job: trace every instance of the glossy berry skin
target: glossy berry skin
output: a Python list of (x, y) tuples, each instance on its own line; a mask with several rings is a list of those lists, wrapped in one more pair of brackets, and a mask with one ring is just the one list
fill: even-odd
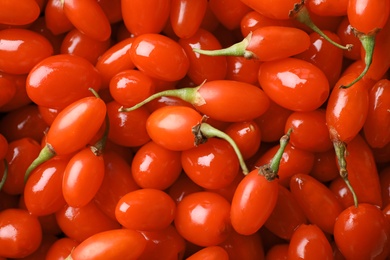
[(264, 63), (260, 67), (258, 75), (258, 80), (265, 93), (276, 103), (288, 109), (295, 111), (311, 111), (320, 107), (326, 100), (329, 94), (329, 83), (324, 73), (316, 66), (308, 62), (294, 58), (288, 58)]
[(227, 58), (226, 56), (227, 62), (227, 68), (226, 79), (230, 80), (234, 80), (248, 83), (252, 84), (256, 84), (257, 82), (257, 73), (260, 66), (262, 62), (256, 59), (247, 59), (243, 57), (235, 56), (228, 56)]
[(28, 211), (33, 215), (38, 216), (45, 216), (54, 213), (64, 207), (66, 203), (62, 193), (62, 184), (63, 174), (68, 161), (67, 157), (53, 157), (52, 159), (46, 162), (35, 169), (27, 181), (24, 190), (24, 202)]
[(351, 206), (344, 210), (337, 218), (334, 229), (334, 236), (336, 244), (344, 256), (348, 259), (385, 259), (389, 252), (389, 223), (382, 211), (378, 208), (376, 206), (364, 203), (360, 203), (357, 207)]
[(363, 127), (364, 136), (366, 140), (370, 147), (374, 147), (378, 148), (383, 147), (390, 142), (390, 116), (388, 112), (390, 105), (390, 81), (386, 79), (383, 79), (375, 83), (376, 84), (369, 90), (369, 104), (367, 117)]
[[(129, 32), (137, 36), (142, 34), (153, 33), (160, 33), (163, 29), (165, 25), (169, 18), (170, 10), (170, 1), (166, 0), (148, 0), (140, 2), (136, 0), (122, 0), (121, 3), (123, 20), (126, 27)], [(144, 21), (141, 24), (140, 21)]]
[(289, 240), (293, 235), (295, 231), (300, 225), (308, 223), (307, 217), (302, 209), (293, 195), (288, 189), (281, 185), (277, 188), (279, 189), (278, 196), (276, 204), (271, 214), (266, 221), (264, 225), (269, 230), (279, 237), (285, 239)]
[(182, 47), (186, 53), (189, 60), (190, 64), (187, 75), (195, 84), (199, 85), (206, 80), (208, 81), (225, 79), (226, 73), (227, 65), (226, 61), (226, 57), (220, 56), (219, 57), (215, 56), (200, 55), (194, 52), (192, 48), (196, 48), (208, 50), (214, 50), (222, 48), (221, 44), (217, 37), (212, 33), (204, 29), (200, 28), (189, 38), (182, 38), (177, 41)]
[(171, 186), (176, 180), (182, 171), (181, 154), (179, 151), (175, 151), (169, 150), (159, 145), (152, 141), (150, 141), (141, 147), (134, 156), (131, 166), (131, 173), (136, 183), (143, 188), (152, 188), (164, 190)]
[[(233, 196), (231, 204), (231, 213), (230, 213), (232, 225), (236, 232), (243, 235), (251, 235), (258, 231), (264, 224), (272, 212), (277, 202), (278, 190), (278, 180), (269, 181), (255, 169), (253, 170), (241, 180)], [(265, 197), (264, 194), (268, 194)]]
[[(292, 145), (288, 144), (285, 149), (282, 158), (280, 162), (278, 174), (279, 177), (278, 182), (285, 187), (289, 187), (291, 177), (295, 174), (301, 173), (305, 174), (309, 174), (313, 166), (314, 162), (314, 153), (310, 152), (296, 148)], [(277, 145), (270, 148), (263, 154), (257, 160), (254, 165), (255, 167), (259, 167), (271, 162), (271, 161), (278, 149), (279, 149), (280, 145)]]
[(346, 158), (347, 168), (348, 173), (350, 182), (354, 189), (360, 203), (368, 203), (379, 207), (386, 206), (382, 203), (380, 183), (377, 166), (374, 159), (372, 150), (364, 139), (359, 135), (358, 135), (347, 145), (348, 155)]
[(90, 147), (88, 147), (81, 150), (74, 155), (73, 156), (68, 163), (64, 171), (62, 185), (62, 191), (66, 202), (69, 206), (76, 207), (81, 207), (87, 205), (94, 197), (102, 184), (104, 177), (104, 161), (103, 156), (94, 154)]
[(201, 101), (196, 105), (196, 109), (202, 113), (214, 119), (227, 122), (233, 122), (251, 120), (263, 114), (267, 109), (269, 105), (269, 100), (266, 94), (259, 88), (250, 84), (237, 81), (225, 80), (215, 80), (213, 81), (209, 81), (205, 83), (197, 90), (198, 94), (205, 102)]
[(347, 14), (347, 12), (348, 0), (342, 0), (340, 1), (336, 0), (319, 1), (309, 0), (308, 2), (307, 0), (307, 5), (310, 10), (311, 11), (316, 14), (324, 16), (343, 16)]
[(103, 81), (103, 87), (108, 87), (111, 79), (114, 75), (124, 70), (129, 70), (135, 67), (130, 58), (127, 54), (128, 50), (131, 48), (134, 38), (127, 38), (113, 45), (101, 55), (95, 66), (100, 73), (102, 77)]
[[(342, 70), (343, 58), (343, 50), (335, 46), (328, 41), (322, 36), (315, 32), (314, 32), (309, 35), (310, 37), (310, 47), (305, 51), (295, 56), (295, 58), (299, 58), (307, 61), (315, 65), (323, 71), (327, 78), (329, 82), (331, 89), (337, 81), (340, 76)], [(336, 34), (330, 31), (322, 31), (325, 35), (335, 42), (340, 44), (341, 40)]]
[(285, 127), (285, 133), (292, 127), (294, 134), (290, 138), (290, 144), (299, 149), (311, 152), (325, 152), (332, 149), (332, 143), (330, 139), (328, 129), (326, 123), (325, 110), (319, 109), (314, 110), (306, 112), (293, 112), (288, 118)]
[(92, 97), (86, 97), (75, 102), (68, 106), (63, 110), (61, 111), (53, 122), (46, 136), (46, 142), (51, 145), (57, 155), (72, 153), (84, 147), (94, 136), (98, 131), (103, 123), (106, 113), (106, 105), (100, 98)]
[(176, 203), (179, 203), (183, 198), (189, 194), (197, 192), (204, 191), (204, 189), (198, 185), (193, 182), (186, 174), (181, 174), (177, 180), (170, 186), (167, 192), (173, 198)]
[(184, 197), (182, 201), (178, 203), (174, 223), (180, 235), (187, 240), (196, 245), (205, 247), (208, 246), (215, 246), (226, 240), (226, 239), (231, 231), (231, 226), (229, 217), (230, 205), (222, 196), (212, 192), (195, 192)]
[(262, 141), (268, 143), (278, 141), (280, 137), (284, 135), (285, 131), (285, 125), (288, 118), (293, 111), (289, 110), (275, 103), (274, 101), (270, 100), (270, 105), (268, 109), (264, 113), (264, 114), (254, 120), (259, 127), (260, 128), (261, 136)]
[(0, 54), (2, 58), (0, 62), (0, 71), (13, 74), (27, 74), (37, 63), (53, 54), (53, 48), (50, 42), (46, 38), (39, 34), (30, 30), (24, 29), (6, 29), (0, 31), (0, 38), (2, 39), (2, 43), (0, 46)]
[(321, 259), (328, 260), (333, 260), (333, 251), (331, 246), (324, 233), (318, 226), (311, 224), (301, 224), (295, 231), (291, 238), (288, 250), (288, 259), (314, 259), (321, 255)]
[(282, 20), (289, 19), (289, 11), (293, 9), (294, 5), (300, 3), (300, 0), (281, 0), (275, 1), (267, 0), (263, 1), (249, 0), (242, 0), (242, 2), (250, 7), (259, 13), (267, 17), (274, 19), (280, 19)]
[(36, 250), (37, 250), (42, 240), (42, 229), (37, 217), (31, 215), (27, 210), (19, 209), (6, 209), (0, 212), (0, 230), (2, 230), (0, 237), (0, 256), (11, 258), (22, 258), (32, 254)]
[(103, 155), (104, 159), (104, 178), (102, 183), (93, 200), (99, 209), (102, 211), (113, 220), (116, 220), (115, 213), (116, 205), (121, 197), (132, 191), (139, 189), (139, 186), (135, 182), (131, 174), (129, 174), (131, 171), (131, 166), (126, 160), (122, 155), (117, 152), (111, 151), (106, 150)]
[(229, 259), (244, 259), (264, 259), (264, 248), (262, 239), (258, 232), (252, 235), (242, 235), (238, 233), (233, 230), (224, 242), (219, 245), (224, 248), (227, 252), (229, 256)]
[(172, 222), (174, 218), (176, 209), (176, 204), (170, 196), (163, 191), (155, 189), (141, 189), (130, 192), (125, 195), (118, 201), (115, 212), (115, 215), (119, 223), (121, 223), (126, 228), (145, 231), (157, 231), (168, 227)]
[(29, 165), (38, 155), (41, 148), (40, 144), (34, 140), (30, 138), (23, 138), (10, 142), (8, 146), (8, 151), (5, 157), (8, 163), (8, 176), (6, 180), (2, 189), (3, 192), (14, 195), (17, 194), (22, 194), (24, 191), (25, 183), (23, 177)]
[(108, 139), (117, 144), (126, 147), (137, 147), (147, 143), (150, 139), (147, 132), (146, 125), (147, 120), (150, 114), (146, 107), (142, 107), (136, 110), (126, 113), (119, 112), (118, 110), (121, 106), (118, 102), (112, 101), (107, 104), (107, 114), (109, 118), (110, 130), (108, 134)]
[(52, 244), (48, 251), (47, 252), (46, 257), (49, 259), (64, 259), (69, 256), (72, 251), (79, 243), (67, 237), (63, 237), (65, 238), (60, 238)]
[(50, 32), (51, 32), (55, 35), (59, 35), (67, 32), (73, 29), (74, 27), (65, 14), (62, 2), (58, 0), (48, 0), (45, 7), (45, 15), (44, 17), (46, 26)]
[(88, 36), (99, 41), (104, 41), (108, 39), (111, 35), (111, 27), (107, 17), (101, 7), (96, 1), (90, 0), (85, 1), (65, 0), (63, 3), (64, 12), (66, 16), (77, 29)]
[[(200, 123), (202, 119), (201, 115), (196, 111), (188, 107), (178, 106), (167, 106), (158, 109), (151, 114), (147, 120), (146, 125), (147, 132), (152, 140), (158, 144), (170, 150), (179, 151), (186, 150), (194, 147), (194, 136), (191, 128)], [(180, 135), (180, 139), (176, 138)]]
[(170, 14), (169, 18), (172, 28), (176, 35), (180, 38), (188, 38), (195, 34), (197, 30), (198, 30), (205, 15), (208, 3), (206, 0), (195, 1), (185, 0), (172, 0), (171, 3)]
[(146, 241), (140, 233), (134, 230), (126, 229), (115, 229), (107, 231), (101, 232), (91, 236), (76, 246), (70, 255), (72, 259), (78, 259), (82, 260), (93, 259), (99, 260), (110, 259), (122, 259), (126, 260), (137, 259), (143, 252), (146, 246)]
[(240, 122), (233, 123), (227, 127), (224, 131), (227, 134), (232, 138), (239, 148), (244, 159), (248, 159), (254, 155), (258, 150), (261, 144), (261, 131), (259, 127), (255, 121), (246, 121)]
[[(167, 81), (175, 81), (183, 78), (186, 74), (189, 68), (189, 61), (187, 56), (182, 47), (175, 41), (163, 35), (150, 33), (148, 34), (143, 34), (135, 38), (131, 48), (129, 52), (131, 59), (136, 67), (151, 77)], [(176, 65), (180, 64), (180, 66)]]
[(369, 99), (368, 94), (368, 84), (364, 81), (361, 80), (356, 83), (353, 88), (342, 89), (338, 86), (351, 82), (356, 76), (355, 74), (348, 74), (341, 77), (336, 84), (331, 93), (326, 108), (326, 122), (330, 133), (331, 141), (342, 141), (347, 143), (353, 139), (356, 136), (363, 126), (367, 116)]
[[(291, 56), (301, 53), (309, 48), (310, 44), (310, 39), (308, 34), (302, 30), (295, 28), (291, 27), (277, 26), (265, 26), (254, 30), (249, 40), (248, 47), (247, 45), (246, 50), (252, 52), (255, 58), (259, 59), (261, 61), (272, 61), (290, 57)], [(278, 41), (279, 37), (283, 37), (284, 41)]]
[(146, 245), (145, 249), (141, 255), (138, 259), (140, 260), (159, 259), (182, 259), (186, 249), (186, 242), (183, 237), (179, 235), (176, 229), (173, 225), (169, 225), (168, 227), (162, 230), (156, 231), (139, 231), (143, 236), (146, 241)]
[(148, 76), (141, 72), (137, 70), (123, 70), (112, 77), (109, 84), (110, 92), (111, 96), (119, 103), (124, 106), (129, 107), (133, 106), (145, 99), (151, 95), (155, 92), (155, 86), (153, 80)]
[(349, 50), (343, 50), (343, 56), (349, 59), (354, 60), (360, 60), (361, 56), (361, 45), (362, 45), (358, 37), (355, 36), (353, 32), (353, 28), (350, 24), (348, 17), (344, 17), (337, 29), (337, 35), (343, 45), (348, 44), (352, 44), (353, 46), (352, 50), (348, 51)]
[(92, 88), (97, 91), (101, 88), (101, 77), (98, 72), (89, 61), (80, 57), (68, 54), (52, 55), (38, 63), (29, 73), (26, 82), (26, 88), (29, 98), (35, 103), (42, 106), (53, 108), (61, 108), (61, 109), (83, 97), (92, 96), (92, 93), (87, 89)]
[(26, 25), (31, 23), (35, 21), (39, 16), (40, 12), (40, 8), (36, 0), (29, 0), (18, 3), (11, 1), (4, 0), (1, 1), (2, 11), (0, 15), (0, 23), (10, 25)]
[(333, 193), (324, 185), (309, 175), (303, 174), (296, 174), (291, 178), (290, 185), (291, 192), (310, 222), (316, 225), (324, 231), (331, 234), (333, 232), (334, 224), (339, 214), (342, 212), (343, 208)]
[(365, 34), (373, 33), (377, 29), (383, 28), (388, 20), (390, 12), (390, 1), (386, 0), (378, 2), (374, 1), (350, 0), (348, 3), (347, 12), (348, 18), (352, 26), (358, 31)]
[(4, 115), (0, 121), (0, 132), (7, 138), (8, 142), (14, 141), (18, 139), (25, 138), (31, 138), (37, 141), (37, 142), (41, 142), (42, 138), (44, 137), (44, 133), (48, 130), (48, 125), (44, 120), (37, 106), (33, 104), (29, 104), (13, 110)]
[(200, 260), (204, 259), (215, 260), (228, 260), (229, 258), (229, 256), (227, 252), (222, 247), (218, 246), (210, 246), (205, 248), (204, 248), (191, 255), (191, 256), (186, 259), (191, 260)]
[(233, 149), (229, 143), (224, 140), (216, 138), (209, 138), (207, 142), (191, 149), (182, 151), (181, 156), (181, 162), (184, 171), (190, 179), (200, 186), (207, 189), (217, 189), (226, 187), (233, 181), (239, 172), (239, 165), (237, 157)]
[(61, 43), (60, 49), (60, 53), (65, 54), (71, 54), (82, 57), (89, 61), (91, 64), (95, 65), (100, 56), (110, 47), (111, 43), (111, 38), (104, 41), (100, 41), (89, 37), (75, 28), (68, 32), (64, 38)]
[(121, 226), (117, 221), (113, 220), (101, 211), (93, 201), (84, 206), (79, 208), (72, 207), (67, 205), (55, 213), (56, 220), (63, 233), (68, 237), (74, 240), (79, 243), (91, 236), (98, 233), (114, 229), (119, 229)]

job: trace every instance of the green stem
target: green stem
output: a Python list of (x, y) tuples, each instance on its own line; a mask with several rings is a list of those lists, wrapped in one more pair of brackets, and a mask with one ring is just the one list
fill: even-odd
[(278, 150), (272, 159), (270, 163), (259, 167), (259, 174), (262, 174), (269, 181), (271, 181), (278, 177), (278, 174), (280, 163), (286, 147), (290, 139), (290, 136), (292, 132), (292, 128), (290, 128), (285, 135), (283, 135), (280, 139), (280, 146)]
[(53, 148), (50, 144), (46, 144), (41, 150), (38, 156), (30, 165), (27, 169), (25, 175), (24, 180), (26, 183), (32, 171), (37, 167), (43, 163), (47, 161), (56, 155), (56, 154)]
[(350, 87), (363, 78), (368, 71), (372, 63), (372, 59), (374, 51), (375, 43), (375, 36), (376, 34), (371, 35), (367, 35), (361, 34), (362, 35), (358, 35), (358, 37), (365, 51), (365, 59), (364, 57), (365, 64), (365, 68), (357, 78), (347, 85), (343, 86), (340, 86), (340, 88), (348, 88)]
[(352, 194), (355, 207), (359, 206), (358, 205), (358, 199), (356, 194), (348, 178), (347, 163), (345, 158), (347, 153), (346, 144), (343, 142), (339, 141), (335, 141), (333, 142), (334, 148), (338, 162), (339, 168), (339, 173), (342, 178), (346, 184), (351, 193)]
[(92, 88), (88, 88), (89, 91), (92, 92), (92, 93), (95, 97), (100, 98), (100, 97), (96, 90)]
[(3, 160), (4, 165), (4, 169), (3, 176), (0, 182), (0, 191), (1, 191), (3, 187), (8, 176), (8, 163), (6, 159)]
[(205, 50), (194, 48), (193, 49), (194, 52), (210, 56), (238, 56), (248, 58), (246, 59), (254, 58), (255, 56), (253, 52), (246, 50), (250, 42), (252, 36), (252, 32), (250, 32), (242, 41), (232, 45), (226, 48), (217, 50)]
[(215, 137), (223, 139), (229, 143), (231, 145), (235, 152), (239, 161), (240, 166), (244, 174), (247, 175), (249, 171), (245, 163), (245, 161), (237, 145), (233, 139), (228, 135), (222, 131), (217, 129), (209, 124), (204, 122), (203, 122), (193, 128), (193, 131), (195, 135), (195, 144), (198, 145), (199, 143), (203, 143), (209, 138)]
[(128, 108), (121, 107), (117, 110), (120, 112), (129, 112), (137, 109), (151, 101), (158, 98), (165, 96), (176, 97), (181, 99), (194, 105), (199, 105), (204, 104), (204, 102), (203, 98), (199, 95), (198, 90), (203, 84), (200, 84), (202, 85), (193, 88), (189, 88), (173, 89), (162, 91), (154, 94), (137, 104), (133, 106)]
[(350, 51), (351, 50), (353, 46), (352, 44), (348, 44), (344, 46), (332, 40), (315, 25), (311, 18), (308, 10), (304, 4), (304, 0), (300, 3), (295, 5), (293, 10), (290, 11), (290, 17), (292, 17), (298, 21), (304, 24), (324, 38), (327, 41), (333, 45), (341, 49)]

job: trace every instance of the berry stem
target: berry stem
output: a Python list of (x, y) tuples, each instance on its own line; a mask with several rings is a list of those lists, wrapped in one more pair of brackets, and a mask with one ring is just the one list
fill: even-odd
[(369, 69), (372, 63), (372, 59), (375, 45), (375, 33), (371, 35), (359, 34), (357, 33), (359, 39), (365, 51), (365, 59), (364, 57), (365, 64), (365, 68), (357, 78), (347, 85), (340, 86), (340, 88), (348, 88), (355, 84), (357, 82), (362, 79)]
[(165, 96), (176, 97), (181, 99), (194, 105), (200, 105), (205, 103), (204, 99), (202, 98), (198, 92), (198, 89), (204, 84), (202, 83), (201, 85), (193, 88), (187, 88), (175, 89), (165, 90), (154, 94), (137, 104), (133, 106), (128, 108), (121, 107), (117, 110), (120, 112), (129, 112), (137, 109), (151, 101), (158, 98)]
[(56, 155), (56, 154), (53, 148), (50, 144), (47, 143), (41, 150), (38, 156), (30, 165), (27, 169), (25, 174), (24, 181), (26, 182), (28, 179), (32, 171), (37, 167), (43, 163), (47, 161)]
[(248, 58), (246, 59), (254, 58), (255, 56), (253, 52), (246, 50), (250, 42), (252, 36), (252, 32), (250, 32), (242, 41), (234, 44), (226, 48), (217, 50), (205, 50), (194, 48), (193, 49), (194, 52), (205, 55), (212, 56), (238, 56)]
[(290, 128), (285, 135), (283, 135), (280, 139), (280, 146), (278, 150), (272, 159), (270, 163), (259, 167), (258, 172), (262, 175), (269, 181), (271, 181), (277, 178), (278, 178), (278, 173), (281, 160), (285, 149), (290, 139), (290, 136), (292, 132), (292, 128)]
[(3, 187), (8, 176), (8, 163), (6, 159), (3, 160), (4, 166), (4, 170), (2, 178), (0, 182), (0, 191), (1, 191)]
[(346, 184), (351, 193), (352, 194), (355, 207), (359, 206), (358, 205), (358, 199), (356, 194), (348, 178), (347, 163), (345, 158), (347, 152), (346, 145), (344, 142), (338, 141), (334, 141), (333, 143), (335, 152), (337, 157), (339, 168), (339, 173), (342, 178)]
[(237, 145), (231, 137), (222, 131), (218, 129), (203, 121), (207, 118), (205, 117), (204, 117), (202, 122), (199, 124), (193, 127), (193, 132), (195, 136), (195, 143), (196, 147), (198, 145), (206, 142), (208, 138), (216, 137), (219, 138), (223, 139), (229, 143), (231, 145), (235, 152), (239, 161), (240, 166), (245, 176), (246, 175), (250, 172), (249, 171), (245, 163), (245, 161)]
[(348, 44), (344, 46), (332, 40), (315, 25), (310, 16), (309, 12), (304, 3), (304, 0), (302, 0), (300, 4), (295, 4), (293, 9), (290, 12), (289, 16), (304, 24), (324, 38), (327, 41), (333, 45), (341, 49), (350, 51), (351, 50), (353, 46), (352, 44)]

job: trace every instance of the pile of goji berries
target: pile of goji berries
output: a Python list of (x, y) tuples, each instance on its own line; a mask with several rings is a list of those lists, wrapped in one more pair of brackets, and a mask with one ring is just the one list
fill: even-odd
[(123, 259), (200, 259), (290, 259), (387, 259), (390, 255), (390, 35), (390, 0), (140, 0), (0, 0), (0, 259), (44, 259), (48, 260)]

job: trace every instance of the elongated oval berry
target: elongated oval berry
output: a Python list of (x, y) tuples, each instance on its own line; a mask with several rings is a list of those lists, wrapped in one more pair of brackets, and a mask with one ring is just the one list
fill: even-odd
[(99, 41), (104, 41), (110, 38), (111, 32), (111, 28), (110, 23), (107, 17), (102, 8), (97, 1), (91, 0), (85, 0), (81, 1), (73, 0), (63, 0), (63, 4), (64, 12), (67, 17), (72, 24), (80, 31), (85, 34), (89, 37)]
[(294, 58), (287, 58), (280, 60), (265, 62), (261, 65), (258, 74), (258, 80), (265, 93), (276, 103), (285, 108), (295, 111), (311, 111), (318, 108), (327, 100), (329, 93), (329, 85), (328, 80), (323, 72), (317, 67), (309, 62)]
[(95, 155), (91, 149), (88, 146), (80, 151), (71, 158), (64, 171), (62, 185), (63, 196), (68, 205), (74, 207), (81, 207), (86, 205), (93, 199), (100, 187), (104, 178), (104, 161), (102, 156)]
[(68, 106), (58, 114), (48, 131), (46, 138), (46, 145), (41, 150), (39, 155), (31, 164), (28, 168), (25, 175), (25, 181), (28, 178), (32, 170), (55, 155), (64, 155), (73, 153), (86, 146), (97, 133), (101, 127), (106, 116), (106, 105), (102, 99), (94, 97), (86, 97), (75, 102)]
[(0, 24), (15, 25), (24, 25), (29, 24), (35, 21), (39, 16), (40, 12), (40, 8), (36, 0), (15, 1), (3, 0), (1, 3), (2, 12), (0, 14)]
[(194, 88), (186, 88), (162, 91), (153, 95), (136, 105), (130, 108), (122, 108), (121, 111), (131, 111), (154, 99), (164, 96), (171, 96), (178, 97), (192, 104), (199, 112), (208, 116), (214, 119), (226, 122), (232, 122), (253, 120), (263, 114), (269, 108), (269, 100), (267, 96), (259, 87), (243, 82), (228, 80), (213, 80)]
[(25, 29), (5, 29), (0, 31), (0, 71), (12, 74), (27, 74), (37, 63), (53, 54), (53, 48), (50, 42), (44, 37), (38, 33)]
[(195, 138), (191, 129), (202, 121), (202, 116), (195, 110), (191, 108), (182, 106), (167, 106), (158, 109), (151, 114), (147, 120), (146, 125), (147, 132), (152, 140), (156, 143), (168, 149), (176, 151), (183, 151), (194, 147)]
[(129, 51), (130, 56), (135, 66), (146, 74), (154, 78), (167, 81), (174, 81), (182, 79), (186, 74), (189, 68), (189, 61), (185, 52), (181, 46), (177, 42), (166, 36), (158, 34), (148, 33), (150, 34), (143, 34), (135, 38)]
[(56, 108), (62, 108), (78, 100), (87, 96), (92, 96), (92, 94), (89, 90), (89, 88), (93, 88), (96, 92), (100, 90), (102, 80), (98, 70), (87, 60), (78, 56), (67, 54), (61, 54), (48, 57), (40, 62), (30, 71), (26, 80), (26, 85), (25, 87), (29, 98), (35, 103), (43, 107)]
[(83, 241), (73, 249), (69, 258), (70, 259), (118, 259), (137, 259), (141, 255), (145, 248), (147, 243), (142, 234), (134, 230), (126, 229), (114, 229), (96, 233)]
[(278, 180), (269, 181), (255, 169), (245, 176), (243, 180), (239, 184), (233, 196), (231, 204), (231, 220), (234, 230), (240, 234), (245, 235), (251, 235), (258, 231), (264, 224), (272, 212), (277, 202), (278, 190)]
[(273, 26), (265, 26), (257, 29), (252, 32), (245, 38), (242, 41), (224, 49), (218, 50), (204, 50), (194, 49), (194, 51), (203, 54), (213, 56), (227, 55), (228, 56), (242, 56), (248, 58), (256, 58), (261, 61), (271, 61), (286, 58), (300, 53), (308, 49), (310, 45), (310, 36), (304, 31), (293, 27)]
[(102, 99), (94, 97), (87, 97), (75, 102), (68, 106), (63, 110), (61, 111), (53, 122), (46, 136), (46, 142), (52, 146), (56, 154), (60, 155), (63, 154), (69, 154), (82, 148), (91, 140), (100, 128), (104, 120), (106, 113), (106, 105)]
[(176, 205), (172, 198), (168, 194), (161, 190), (144, 188), (146, 189), (140, 189), (130, 192), (125, 195), (118, 201), (115, 212), (115, 215), (119, 223), (125, 227), (131, 229), (146, 231), (158, 231), (167, 228), (172, 222), (174, 220)]

